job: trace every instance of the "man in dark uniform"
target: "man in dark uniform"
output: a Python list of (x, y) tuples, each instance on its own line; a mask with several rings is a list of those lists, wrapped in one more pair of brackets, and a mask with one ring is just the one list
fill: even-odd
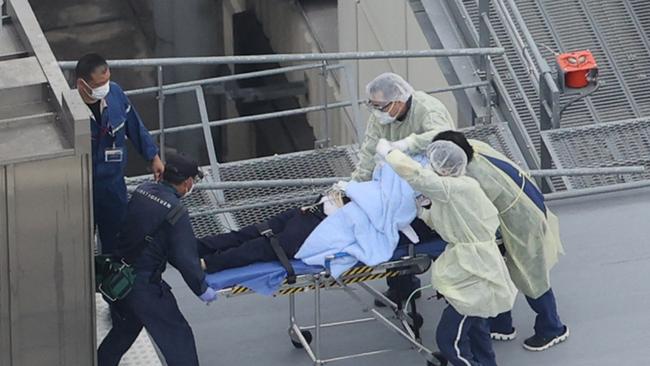
[(142, 157), (150, 163), (155, 179), (159, 180), (164, 168), (163, 164), (158, 155), (158, 149), (135, 109), (119, 85), (110, 80), (111, 74), (107, 63), (102, 56), (95, 54), (88, 54), (79, 59), (75, 69), (77, 90), (89, 109), (92, 144), (93, 193), (94, 220), (101, 243), (101, 251), (105, 254), (112, 254), (117, 236), (121, 228), (127, 206), (127, 192), (124, 180), (124, 171), (127, 161), (126, 140), (128, 139)]
[(178, 270), (186, 283), (194, 293), (207, 303), (216, 300), (216, 292), (205, 284), (205, 273), (201, 269), (197, 249), (197, 245), (188, 214), (184, 208), (176, 209), (181, 203), (180, 198), (190, 193), (195, 183), (202, 175), (197, 164), (181, 156), (169, 154), (161, 183), (148, 182), (139, 186), (133, 194), (128, 206), (126, 219), (114, 253), (115, 258), (135, 258), (126, 262), (131, 264), (136, 275), (135, 283), (131, 291), (124, 299), (111, 303), (113, 327), (100, 346), (98, 352), (98, 366), (116, 366), (135, 340), (144, 326), (164, 356), (168, 365), (189, 366), (199, 365), (195, 343), (191, 328), (180, 311), (168, 284), (161, 278), (168, 262)]

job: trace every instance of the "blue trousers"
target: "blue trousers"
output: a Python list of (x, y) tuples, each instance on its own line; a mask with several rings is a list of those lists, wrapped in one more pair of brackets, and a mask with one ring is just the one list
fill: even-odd
[[(564, 325), (561, 321), (557, 311), (557, 307), (555, 298), (552, 289), (551, 289), (536, 299), (526, 297), (527, 302), (536, 314), (535, 327), (534, 325), (535, 334), (547, 338), (552, 338), (561, 334), (564, 330)], [(495, 318), (490, 318), (490, 327), (492, 332), (505, 333), (510, 333), (513, 327), (511, 312), (507, 312), (499, 315)]]
[(113, 327), (102, 342), (98, 350), (98, 366), (117, 366), (121, 358), (129, 349), (144, 327), (153, 339), (165, 358), (167, 365), (182, 366), (199, 366), (193, 333), (191, 328), (180, 311), (170, 288), (166, 283), (154, 284), (149, 283), (148, 278), (137, 279), (133, 289), (124, 299), (111, 304), (111, 312)]
[(122, 228), (122, 224), (126, 215), (128, 202), (126, 185), (123, 177), (118, 177), (109, 181), (94, 182), (93, 191), (93, 207), (94, 221), (101, 243), (101, 250), (102, 254), (111, 254), (117, 245), (117, 236)]
[(466, 316), (459, 314), (450, 304), (443, 312), (436, 333), (436, 340), (441, 353), (448, 361), (451, 365), (458, 366), (497, 366), (489, 329), (488, 320), (484, 318)]

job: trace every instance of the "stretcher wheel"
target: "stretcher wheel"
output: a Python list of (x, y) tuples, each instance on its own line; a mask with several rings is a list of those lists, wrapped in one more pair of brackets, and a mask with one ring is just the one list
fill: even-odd
[[(295, 348), (302, 349), (303, 347), (302, 343), (301, 343), (292, 328), (289, 330), (289, 334), (291, 341), (291, 342)], [(311, 332), (304, 330), (302, 331), (301, 332), (302, 336), (304, 337), (308, 344), (311, 344), (312, 340), (312, 336)]]
[(409, 315), (411, 318), (413, 322), (413, 328), (418, 330), (422, 328), (424, 320), (422, 315), (419, 313), (409, 313)]

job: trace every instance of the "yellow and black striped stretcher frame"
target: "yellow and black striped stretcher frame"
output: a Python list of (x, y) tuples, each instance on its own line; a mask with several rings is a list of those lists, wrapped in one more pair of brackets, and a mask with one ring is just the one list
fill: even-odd
[[(288, 284), (286, 279), (281, 286), (272, 296), (278, 296), (291, 295), (301, 293), (315, 289), (316, 284), (315, 275), (319, 275), (319, 288), (338, 287), (342, 284), (347, 285), (410, 274), (420, 274), (426, 272), (429, 268), (431, 264), (431, 260), (428, 256), (422, 255), (412, 257), (406, 257), (403, 259), (394, 260), (375, 266), (368, 266), (364, 265), (353, 267), (342, 274), (337, 280), (330, 276), (324, 268), (323, 272), (315, 274), (302, 274), (297, 276), (295, 284)], [(226, 297), (232, 297), (254, 293), (253, 291), (243, 286), (236, 285), (219, 290), (219, 294)]]

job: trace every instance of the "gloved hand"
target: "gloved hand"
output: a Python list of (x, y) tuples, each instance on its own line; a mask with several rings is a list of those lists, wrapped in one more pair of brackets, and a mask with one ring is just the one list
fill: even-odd
[(408, 148), (408, 143), (405, 138), (400, 140), (394, 141), (390, 143), (393, 148), (399, 150), (403, 152), (407, 152), (409, 147)]
[(209, 286), (204, 293), (200, 296), (200, 299), (208, 304), (216, 300), (217, 298), (217, 292)]
[(385, 158), (388, 154), (393, 148), (390, 142), (389, 143), (386, 139), (380, 138), (376, 146), (376, 152), (381, 158)]

